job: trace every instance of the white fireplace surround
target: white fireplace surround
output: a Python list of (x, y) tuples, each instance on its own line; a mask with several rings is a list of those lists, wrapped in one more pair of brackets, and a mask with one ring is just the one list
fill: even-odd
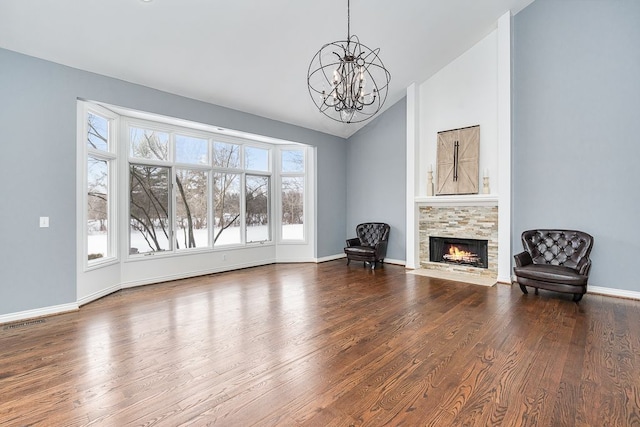
[[(406, 191), (406, 267), (410, 269), (420, 268), (419, 206), (498, 206), (497, 267), (497, 282), (511, 283), (511, 46), (511, 13), (507, 12), (497, 21), (495, 31), (426, 81), (414, 84), (407, 88), (407, 137), (406, 150), (407, 168)], [(479, 169), (490, 176), (490, 194), (482, 194), (447, 196), (426, 196), (427, 173), (436, 162), (436, 135), (439, 131), (480, 124), (481, 132)]]

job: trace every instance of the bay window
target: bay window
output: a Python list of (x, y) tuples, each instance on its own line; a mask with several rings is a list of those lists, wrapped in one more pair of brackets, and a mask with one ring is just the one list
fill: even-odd
[[(90, 102), (80, 102), (84, 112), (84, 145), (83, 150), (85, 174), (83, 195), (86, 199), (82, 216), (85, 223), (86, 267), (101, 263), (106, 259), (116, 259), (118, 246), (130, 260), (140, 260), (152, 255), (164, 256), (251, 247), (267, 244), (274, 246), (280, 242), (302, 244), (307, 242), (305, 231), (307, 186), (306, 147), (263, 137), (254, 138), (239, 132), (224, 133), (221, 129), (168, 118), (158, 118), (146, 113), (130, 112), (114, 106), (112, 111)], [(119, 151), (122, 164), (117, 165)], [(118, 213), (122, 227), (118, 230)]]

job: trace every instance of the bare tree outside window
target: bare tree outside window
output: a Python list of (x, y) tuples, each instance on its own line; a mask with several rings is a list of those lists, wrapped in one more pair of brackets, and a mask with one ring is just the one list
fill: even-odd
[(269, 217), (270, 195), (270, 180), (268, 176), (247, 175), (245, 179), (246, 183), (245, 187), (246, 221), (246, 238), (247, 242), (254, 242), (267, 241), (271, 240), (270, 234)]
[(284, 177), (282, 180), (282, 221), (284, 225), (293, 224), (303, 224), (303, 179), (298, 177)]
[(109, 215), (108, 186), (109, 178), (107, 161), (88, 156), (87, 169), (87, 239), (88, 259), (91, 260), (105, 257), (108, 253), (108, 231), (109, 225), (108, 221)]
[(176, 249), (187, 248), (203, 247), (208, 245), (208, 196), (209, 192), (208, 187), (208, 172), (197, 170), (178, 169), (176, 172), (176, 185), (178, 192), (176, 206), (176, 226), (177, 230), (176, 241)]
[[(129, 197), (130, 209), (130, 254), (164, 251), (171, 249), (171, 226), (169, 217), (170, 183), (170, 168), (165, 167), (130, 164), (130, 193)], [(152, 130), (130, 127), (130, 156), (137, 158), (151, 160), (168, 160), (169, 146), (169, 133)]]
[(214, 245), (235, 244), (241, 243), (240, 226), (240, 200), (241, 192), (240, 183), (241, 179), (239, 174), (225, 173), (214, 173), (213, 179), (214, 205)]
[[(176, 173), (176, 242), (176, 249), (202, 247), (208, 246), (208, 205), (209, 189), (208, 181), (209, 173), (201, 169), (189, 169), (177, 168)], [(175, 146), (175, 162), (180, 164), (207, 165), (209, 161), (209, 144), (207, 139), (198, 137), (176, 134), (174, 138)]]
[(236, 169), (240, 167), (240, 145), (221, 142), (214, 142), (213, 161), (213, 166), (215, 167)]
[(304, 176), (305, 168), (305, 163), (304, 151), (300, 149), (281, 150), (281, 171), (283, 175), (281, 178), (281, 208), (282, 240), (304, 240), (304, 196), (305, 180)]
[(170, 169), (165, 167), (130, 164), (130, 192), (129, 196), (130, 206), (130, 254), (163, 251), (171, 249), (170, 244), (169, 198)]
[(85, 243), (87, 248), (87, 257), (88, 261), (96, 260), (110, 256), (109, 237), (110, 228), (109, 217), (109, 163), (109, 128), (110, 124), (109, 119), (87, 111), (87, 148), (88, 154), (87, 159), (86, 182), (87, 200), (86, 213), (87, 239)]
[[(240, 220), (241, 174), (235, 173), (215, 172), (213, 176), (214, 218), (214, 235), (213, 239), (214, 245), (237, 244), (242, 242), (240, 232)], [(213, 161), (214, 167), (228, 169), (235, 169), (240, 167), (240, 145), (221, 142), (214, 142)]]
[(87, 113), (87, 126), (88, 124), (87, 141), (88, 147), (98, 150), (108, 150), (109, 126), (109, 122), (107, 119), (92, 113)]
[(168, 133), (132, 127), (130, 130), (130, 153), (131, 157), (154, 160), (168, 160), (169, 138)]

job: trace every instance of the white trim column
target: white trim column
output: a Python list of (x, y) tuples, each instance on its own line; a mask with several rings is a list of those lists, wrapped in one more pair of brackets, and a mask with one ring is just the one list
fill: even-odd
[(406, 253), (406, 268), (416, 269), (419, 264), (418, 258), (419, 254), (418, 248), (419, 242), (417, 237), (418, 231), (418, 208), (414, 200), (418, 196), (419, 170), (419, 87), (416, 83), (412, 83), (407, 89), (407, 94), (406, 98), (407, 106), (406, 132), (407, 136), (406, 145)]
[(499, 224), (498, 235), (499, 254), (498, 263), (498, 282), (511, 283), (511, 213), (511, 84), (511, 14), (509, 10), (498, 19), (497, 42), (498, 53), (497, 57), (498, 91), (497, 99), (498, 139), (498, 175), (499, 199), (498, 220)]

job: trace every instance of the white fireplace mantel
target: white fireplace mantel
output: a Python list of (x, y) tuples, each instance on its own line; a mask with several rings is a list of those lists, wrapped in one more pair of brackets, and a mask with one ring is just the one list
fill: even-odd
[(453, 195), (439, 196), (419, 197), (415, 197), (415, 203), (419, 206), (498, 206), (499, 196), (494, 194), (476, 194), (472, 195)]

